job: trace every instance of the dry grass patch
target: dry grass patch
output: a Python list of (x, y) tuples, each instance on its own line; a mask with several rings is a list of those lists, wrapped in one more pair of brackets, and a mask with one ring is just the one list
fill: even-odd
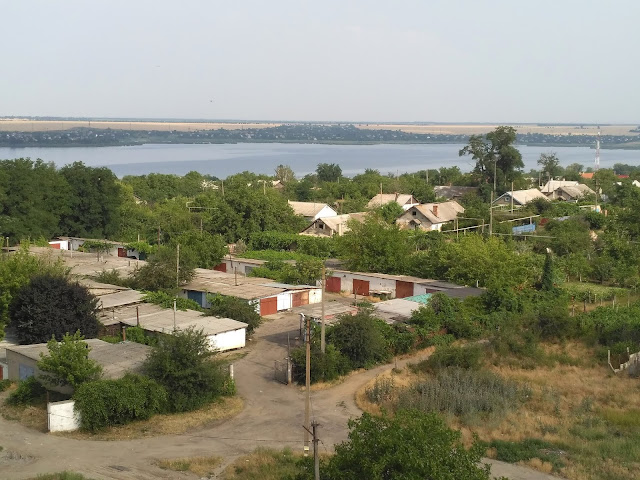
[(201, 477), (213, 475), (216, 468), (222, 464), (223, 458), (216, 456), (209, 457), (195, 457), (181, 458), (170, 460), (167, 459), (158, 461), (157, 464), (160, 468), (169, 470), (193, 473)]
[(295, 478), (297, 474), (313, 469), (312, 457), (303, 457), (301, 453), (293, 453), (291, 449), (287, 448), (279, 450), (260, 448), (248, 455), (241, 457), (228, 466), (224, 471), (221, 477), (225, 480), (252, 480), (256, 479), (265, 480), (280, 480), (284, 478)]
[(243, 398), (236, 397), (224, 397), (205, 407), (191, 412), (156, 415), (147, 420), (134, 422), (124, 425), (112, 427), (104, 431), (95, 434), (79, 431), (58, 434), (78, 439), (103, 440), (120, 440), (140, 438), (163, 435), (181, 434), (194, 430), (206, 427), (230, 418), (241, 412), (244, 406)]
[(26, 427), (42, 432), (48, 432), (48, 423), (46, 407), (45, 405), (30, 406), (12, 406), (5, 403), (2, 406), (2, 415), (6, 420), (15, 421)]

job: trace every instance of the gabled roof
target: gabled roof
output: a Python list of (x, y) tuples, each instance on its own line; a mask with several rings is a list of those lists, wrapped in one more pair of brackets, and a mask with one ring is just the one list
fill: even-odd
[(455, 186), (434, 186), (434, 192), (437, 197), (442, 197), (447, 199), (451, 199), (464, 196), (465, 194), (477, 192), (479, 187)]
[(594, 175), (594, 172), (583, 172), (579, 174), (581, 175), (580, 176), (585, 179), (592, 179)]
[(589, 195), (595, 194), (595, 192), (587, 186), (580, 184), (570, 186), (561, 186), (558, 190), (562, 191), (572, 198), (579, 198), (584, 196)]
[(367, 204), (367, 208), (374, 208), (379, 207), (391, 202), (395, 202), (402, 206), (420, 203), (410, 194), (398, 194), (394, 193), (392, 194), (378, 194), (371, 199)]
[(555, 191), (561, 187), (574, 187), (580, 184), (576, 181), (554, 180), (550, 180), (539, 190), (543, 193), (551, 193)]
[(537, 189), (534, 188), (525, 190), (511, 191), (506, 192), (495, 200), (494, 199), (494, 204), (495, 203), (502, 199), (509, 200), (512, 195), (514, 202), (520, 205), (524, 205), (527, 203), (537, 199), (538, 198), (542, 198), (548, 201), (550, 200)]
[(415, 209), (421, 213), (433, 224), (445, 223), (455, 219), (459, 213), (463, 213), (464, 209), (457, 201), (450, 201), (446, 202), (422, 204), (414, 206), (408, 209), (407, 212), (402, 215), (403, 218), (412, 215), (407, 213)]
[(312, 230), (321, 222), (334, 232), (340, 233), (341, 234), (350, 231), (348, 223), (351, 219), (359, 222), (363, 222), (367, 212), (359, 212), (357, 213), (343, 214), (330, 217), (322, 217), (315, 220), (310, 226), (306, 228), (300, 233), (304, 235), (313, 234)]
[(289, 206), (293, 209), (295, 214), (300, 215), (306, 217), (314, 217), (322, 211), (326, 207), (331, 208), (326, 203), (306, 202), (288, 201)]

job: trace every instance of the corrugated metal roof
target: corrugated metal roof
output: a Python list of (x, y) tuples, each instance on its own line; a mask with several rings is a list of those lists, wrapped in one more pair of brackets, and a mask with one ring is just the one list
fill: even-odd
[(263, 285), (273, 282), (272, 280), (258, 277), (248, 277), (238, 274), (221, 272), (213, 270), (201, 269), (196, 269), (194, 278), (181, 288), (187, 290), (221, 294), (249, 300), (273, 296), (283, 292), (285, 288), (267, 287)]
[(306, 217), (314, 217), (321, 212), (323, 208), (327, 207), (331, 208), (325, 203), (307, 202), (289, 201), (288, 200), (288, 204), (293, 210), (296, 215), (300, 215)]
[(98, 308), (108, 309), (121, 306), (139, 303), (141, 302), (144, 296), (141, 292), (134, 290), (126, 290), (120, 292), (98, 296)]

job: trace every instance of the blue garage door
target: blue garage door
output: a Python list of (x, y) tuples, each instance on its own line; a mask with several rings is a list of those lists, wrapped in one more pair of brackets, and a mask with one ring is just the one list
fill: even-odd
[(193, 300), (198, 303), (202, 308), (203, 306), (203, 292), (195, 291), (189, 291), (191, 290), (187, 291), (188, 299)]

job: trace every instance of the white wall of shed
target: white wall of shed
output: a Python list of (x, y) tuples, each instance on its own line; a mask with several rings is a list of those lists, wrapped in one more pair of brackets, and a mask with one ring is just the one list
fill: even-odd
[(322, 289), (320, 288), (317, 288), (313, 289), (309, 289), (309, 304), (313, 304), (320, 303), (322, 300)]
[(59, 249), (62, 250), (68, 250), (69, 248), (69, 242), (65, 240), (62, 240), (58, 241), (52, 241), (48, 242), (50, 246), (51, 245), (59, 245)]
[(211, 348), (222, 352), (228, 350), (245, 347), (246, 337), (246, 329), (244, 328), (238, 329), (209, 336), (208, 338)]
[(79, 413), (74, 410), (75, 401), (71, 400), (47, 403), (48, 425), (48, 430), (51, 432), (70, 431), (74, 431), (79, 429), (81, 425), (81, 418)]

